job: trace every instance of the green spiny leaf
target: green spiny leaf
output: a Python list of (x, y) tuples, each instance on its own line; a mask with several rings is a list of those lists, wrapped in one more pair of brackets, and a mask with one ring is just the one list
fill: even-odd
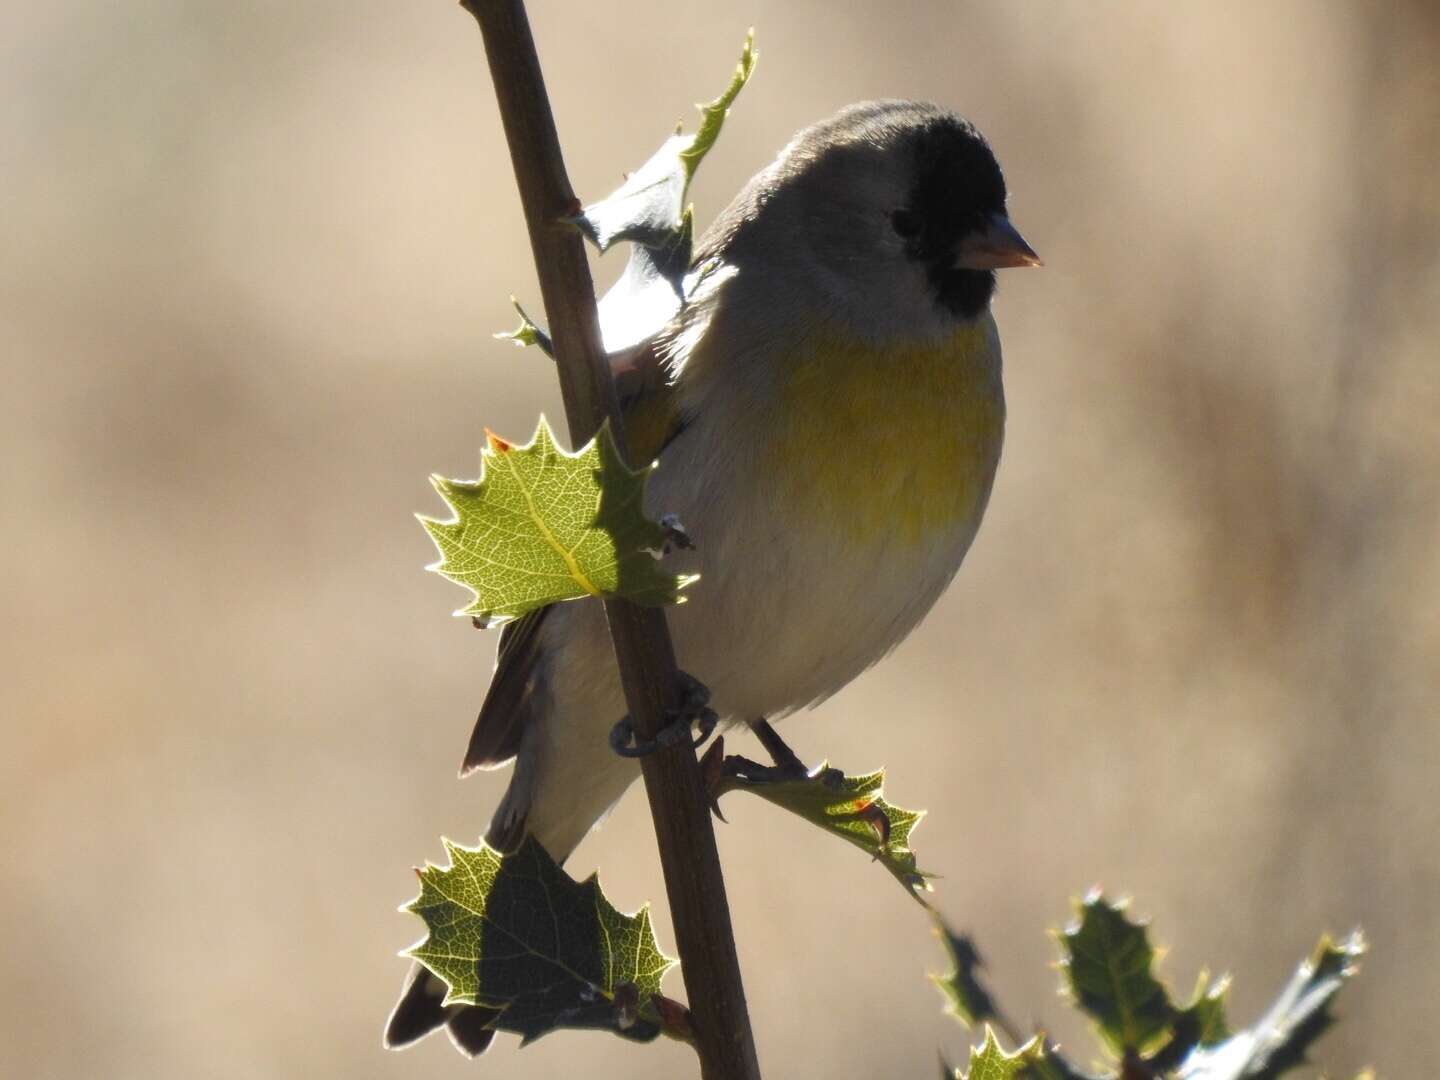
[(956, 1069), (954, 1073), (955, 1080), (1030, 1080), (1041, 1075), (1035, 1070), (1044, 1060), (1045, 1056), (1041, 1039), (1035, 1036), (1013, 1054), (1006, 1054), (1000, 1046), (993, 1031), (987, 1025), (984, 1040), (981, 1047), (971, 1047), (968, 1070), (962, 1072)]
[(1202, 1046), (1214, 1045), (1229, 1037), (1230, 1031), (1226, 1017), (1225, 1005), (1230, 984), (1229, 976), (1224, 976), (1207, 986), (1208, 974), (1202, 971), (1191, 1000), (1177, 1015), (1175, 1024), (1177, 1032), (1182, 1025), (1194, 1031), (1196, 1044)]
[(909, 836), (926, 812), (912, 811), (891, 805), (883, 798), (884, 770), (852, 777), (824, 765), (802, 779), (754, 780), (726, 774), (719, 779), (713, 792), (715, 798), (731, 790), (750, 791), (872, 854), (917, 900), (919, 890), (929, 890), (927, 874), (917, 869), (915, 856), (909, 845)]
[(703, 275), (698, 268), (692, 273), (693, 217), (685, 202), (690, 183), (700, 163), (718, 139), (728, 109), (751, 75), (756, 57), (752, 32), (747, 38), (737, 70), (725, 92), (711, 104), (703, 107), (701, 127), (695, 135), (674, 134), (615, 191), (569, 220), (603, 253), (618, 241), (631, 241), (633, 246), (623, 275), (600, 301), (599, 312), (605, 348), (612, 353), (622, 351), (652, 336), (678, 313)]
[(631, 916), (619, 912), (604, 895), (595, 876), (578, 883), (565, 874), (538, 843), (530, 838), (517, 852), (503, 857), (485, 844), (470, 849), (443, 840), (451, 865), (420, 869), (421, 894), (403, 909), (421, 916), (430, 934), (407, 952), (447, 984), (446, 1004), (478, 1005), (499, 1011), (490, 1026), (520, 1034), (526, 1043), (558, 1028), (604, 1029), (641, 1042), (654, 1039), (661, 1029), (661, 1019), (651, 1001), (673, 961), (661, 952), (653, 934), (647, 906)]
[(511, 303), (520, 318), (520, 324), (515, 330), (493, 335), (496, 339), (509, 340), (521, 347), (537, 346), (549, 357), (554, 358), (553, 345), (548, 335), (534, 323), (514, 296), (511, 296)]
[(754, 50), (754, 32), (753, 27), (748, 33), (736, 70), (728, 87), (718, 98), (706, 105), (697, 105), (702, 113), (702, 122), (689, 147), (681, 151), (679, 156), (686, 170), (686, 188), (702, 160), (716, 142), (730, 107), (751, 76), (758, 55)]
[[(1007, 1023), (991, 995), (979, 982), (978, 973), (984, 964), (970, 936), (956, 934), (938, 913), (932, 913), (936, 934), (941, 938), (951, 962), (951, 971), (943, 976), (929, 975), (946, 999), (946, 1013), (967, 1027), (992, 1021), (1009, 1034), (1016, 1029)], [(1025, 1075), (1033, 1080), (1093, 1080), (1070, 1063), (1054, 1044), (1047, 1044), (1044, 1035), (1039, 1035), (1037, 1044), (1044, 1049), (1043, 1055), (1038, 1054)], [(942, 1071), (946, 1077), (957, 1071), (944, 1064), (942, 1057)]]
[(1117, 1055), (1144, 1053), (1166, 1038), (1175, 1012), (1164, 986), (1152, 974), (1154, 955), (1145, 927), (1126, 918), (1123, 904), (1112, 904), (1094, 892), (1078, 906), (1078, 919), (1061, 934), (1062, 966), (1069, 988), (1080, 1008), (1095, 1020), (1101, 1037)]
[(617, 241), (630, 240), (649, 246), (662, 246), (680, 229), (688, 187), (701, 161), (716, 142), (729, 108), (754, 70), (753, 30), (747, 38), (737, 70), (725, 92), (710, 105), (702, 106), (702, 124), (696, 135), (674, 134), (615, 191), (601, 201), (585, 207), (571, 222), (603, 253)]
[(1207, 973), (1202, 971), (1190, 1002), (1185, 1006), (1175, 1011), (1171, 1021), (1171, 1034), (1168, 1042), (1152, 1056), (1146, 1059), (1146, 1064), (1160, 1073), (1168, 1072), (1181, 1064), (1196, 1048), (1214, 1046), (1231, 1036), (1224, 1007), (1229, 987), (1229, 977), (1222, 977), (1211, 984)]
[(1183, 1080), (1273, 1080), (1305, 1062), (1308, 1049), (1333, 1021), (1329, 1008), (1335, 995), (1358, 968), (1358, 961), (1366, 946), (1358, 930), (1339, 944), (1324, 936), (1313, 955), (1302, 963), (1271, 1009), (1258, 1024), (1215, 1046), (1199, 1048), (1187, 1058), (1177, 1074)]
[(958, 934), (936, 913), (933, 917), (934, 929), (944, 946), (950, 961), (951, 970), (943, 975), (930, 974), (930, 978), (946, 1000), (946, 1013), (968, 1027), (996, 1018), (995, 1004), (989, 993), (978, 981), (978, 973), (984, 964), (971, 938)]
[(632, 472), (617, 453), (607, 425), (578, 453), (561, 450), (543, 416), (530, 444), (518, 448), (491, 434), (482, 456), (482, 475), (474, 482), (433, 477), (431, 481), (455, 514), (450, 521), (420, 518), (442, 557), (429, 568), (472, 591), (475, 601), (457, 613), (489, 621), (505, 621), (553, 602), (589, 596), (619, 596), (647, 605), (683, 602), (680, 592), (697, 576), (664, 574), (657, 558), (667, 547), (667, 529), (643, 516), (644, 485), (654, 465)]

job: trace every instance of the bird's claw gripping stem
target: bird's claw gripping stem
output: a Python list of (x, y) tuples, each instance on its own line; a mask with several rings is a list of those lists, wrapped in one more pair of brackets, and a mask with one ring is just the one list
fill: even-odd
[[(767, 767), (740, 755), (726, 756), (712, 767), (717, 781), (722, 776), (732, 777), (759, 784), (804, 780), (810, 777), (811, 771), (782, 739), (767, 720), (761, 718), (749, 722), (749, 726), (771, 758), (773, 764)], [(824, 774), (819, 774), (822, 781), (828, 782), (830, 778)], [(825, 772), (841, 775), (834, 769)]]
[[(618, 755), (629, 758), (641, 758), (660, 750), (689, 743), (695, 750), (703, 745), (713, 732), (718, 722), (718, 716), (708, 705), (710, 693), (707, 687), (685, 672), (677, 672), (681, 686), (681, 699), (678, 707), (667, 713), (667, 724), (651, 739), (641, 739), (636, 734), (631, 718), (628, 714), (615, 724), (610, 734), (610, 746)], [(690, 732), (692, 724), (698, 725), (697, 735), (692, 739)]]
[(702, 778), (712, 811), (722, 822), (726, 820), (719, 807), (718, 797), (737, 780), (751, 787), (800, 781), (815, 780), (829, 788), (837, 788), (843, 783), (844, 773), (828, 766), (812, 772), (781, 738), (768, 721), (760, 717), (748, 724), (772, 760), (772, 765), (763, 765), (743, 756), (724, 754), (724, 737), (717, 738), (701, 760)]
[(809, 769), (783, 740), (768, 721), (762, 717), (751, 722), (750, 728), (771, 758), (779, 779), (800, 779), (809, 775)]

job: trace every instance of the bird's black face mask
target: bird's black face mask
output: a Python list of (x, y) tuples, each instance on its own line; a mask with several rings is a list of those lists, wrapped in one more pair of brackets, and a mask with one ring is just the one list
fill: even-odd
[(907, 256), (924, 264), (938, 305), (953, 316), (969, 321), (985, 310), (995, 290), (995, 268), (966, 266), (962, 252), (968, 240), (987, 234), (996, 218), (1004, 219), (1006, 191), (1001, 169), (987, 143), (973, 126), (953, 114), (939, 114), (917, 132), (913, 146), (916, 180), (907, 205), (892, 215), (892, 225), (905, 242)]

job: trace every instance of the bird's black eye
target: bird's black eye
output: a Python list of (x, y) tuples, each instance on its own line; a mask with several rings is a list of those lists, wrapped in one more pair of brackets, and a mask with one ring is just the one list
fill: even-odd
[(891, 216), (892, 225), (896, 233), (902, 238), (911, 239), (919, 235), (922, 225), (919, 215), (909, 209), (898, 209)]

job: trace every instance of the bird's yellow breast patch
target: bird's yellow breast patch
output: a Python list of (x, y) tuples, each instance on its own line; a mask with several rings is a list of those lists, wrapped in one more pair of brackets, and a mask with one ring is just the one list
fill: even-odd
[(949, 338), (934, 343), (881, 347), (844, 343), (832, 337), (815, 337), (803, 355), (791, 360), (781, 384), (781, 415), (769, 465), (770, 480), (787, 511), (813, 527), (850, 530), (855, 539), (891, 539), (910, 546), (973, 522), (984, 509), (1003, 439), (1004, 405), (999, 366), (988, 320), (968, 325)]

